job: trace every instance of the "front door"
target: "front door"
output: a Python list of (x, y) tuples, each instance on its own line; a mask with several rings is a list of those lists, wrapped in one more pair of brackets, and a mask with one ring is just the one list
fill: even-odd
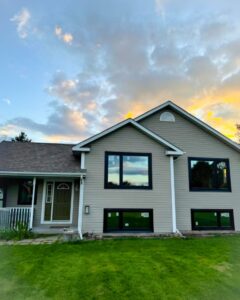
[(61, 223), (70, 222), (71, 218), (72, 194), (72, 182), (60, 182), (54, 181), (56, 182), (50, 182), (50, 181), (46, 183), (45, 191), (46, 195), (45, 197), (44, 214), (44, 222), (57, 222)]
[(71, 183), (61, 182), (60, 184), (59, 182), (55, 184), (54, 198), (53, 207), (53, 220), (57, 221), (62, 220), (70, 220), (71, 200)]

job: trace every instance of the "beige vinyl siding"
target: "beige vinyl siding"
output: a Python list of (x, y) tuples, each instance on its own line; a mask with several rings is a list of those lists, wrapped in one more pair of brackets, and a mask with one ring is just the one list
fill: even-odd
[[(240, 154), (224, 143), (181, 116), (177, 112), (172, 111), (176, 119), (176, 122), (159, 122), (160, 112), (158, 112), (140, 121), (140, 124), (153, 131), (186, 152), (183, 156), (178, 158), (175, 162), (176, 201), (177, 221), (177, 227), (181, 230), (191, 230), (191, 221), (190, 208), (227, 208), (234, 209), (234, 213), (235, 229), (240, 231)], [(230, 160), (230, 169), (232, 192), (190, 192), (189, 189), (188, 164), (187, 157), (227, 158)], [(163, 111), (171, 111), (169, 108)]]
[[(83, 232), (96, 233), (103, 233), (103, 212), (104, 208), (149, 208), (154, 210), (154, 232), (158, 233), (171, 232), (172, 228), (171, 209), (170, 180), (170, 175), (169, 158), (165, 156), (165, 148), (149, 138), (130, 125), (128, 125), (116, 131), (91, 144), (91, 149), (90, 153), (86, 154), (86, 159), (87, 177), (85, 183), (84, 200), (84, 204), (90, 206), (90, 215), (83, 215)], [(105, 151), (152, 153), (152, 170), (153, 190), (142, 190), (104, 189), (104, 169)]]

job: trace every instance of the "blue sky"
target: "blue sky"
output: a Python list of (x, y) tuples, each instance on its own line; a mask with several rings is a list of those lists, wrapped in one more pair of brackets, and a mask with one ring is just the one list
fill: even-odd
[(216, 128), (231, 138), (235, 137), (235, 124), (240, 118), (240, 22), (239, 17), (240, 1), (204, 1), (155, 0), (149, 1), (134, 0), (128, 1), (107, 0), (69, 1), (10, 1), (0, 0), (0, 32), (1, 36), (0, 79), (0, 139), (8, 139), (23, 130), (35, 141), (64, 142), (77, 142), (127, 117), (133, 117), (169, 99), (175, 102)]

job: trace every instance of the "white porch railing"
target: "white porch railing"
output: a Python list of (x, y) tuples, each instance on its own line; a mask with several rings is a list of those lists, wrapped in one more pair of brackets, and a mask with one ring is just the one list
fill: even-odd
[(30, 222), (31, 212), (31, 208), (15, 207), (10, 207), (8, 208), (0, 208), (0, 229), (11, 229), (16, 228), (19, 223), (23, 223), (27, 225), (29, 228)]

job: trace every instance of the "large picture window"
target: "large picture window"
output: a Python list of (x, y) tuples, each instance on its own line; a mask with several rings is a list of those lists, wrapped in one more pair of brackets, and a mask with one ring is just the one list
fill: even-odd
[(106, 152), (105, 157), (105, 188), (126, 189), (152, 189), (152, 170), (151, 154), (137, 153), (128, 153), (110, 152)]
[[(18, 205), (31, 205), (32, 203), (33, 182), (33, 180), (29, 179), (28, 179), (24, 179), (19, 182), (18, 200)], [(36, 183), (35, 193), (35, 197), (34, 201), (36, 205), (37, 193), (37, 185)]]
[(130, 232), (135, 231), (142, 232), (153, 232), (153, 209), (104, 209), (104, 232)]
[(190, 191), (231, 191), (230, 177), (229, 160), (227, 159), (219, 159), (197, 158), (189, 158), (189, 177)]
[(195, 230), (234, 230), (233, 210), (229, 210), (219, 209), (215, 210), (207, 209), (193, 209), (191, 210), (192, 218), (192, 229)]

